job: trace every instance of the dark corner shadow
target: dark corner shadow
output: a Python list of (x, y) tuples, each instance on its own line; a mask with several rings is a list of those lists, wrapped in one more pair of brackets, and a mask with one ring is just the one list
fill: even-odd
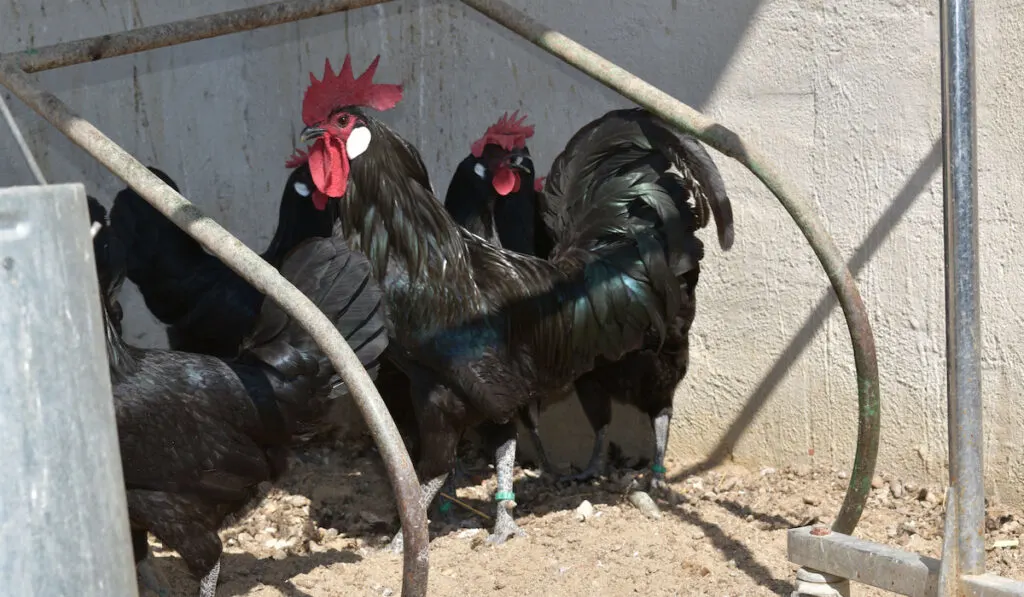
[[(730, 456), (736, 444), (779, 384), (786, 376), (791, 366), (802, 354), (812, 341), (831, 312), (838, 304), (838, 300), (830, 288), (820, 301), (770, 371), (763, 378), (725, 434), (708, 457), (700, 463), (672, 476), (671, 481), (677, 481), (692, 475), (700, 474), (720, 464)], [(875, 224), (849, 261), (847, 265), (855, 277), (876, 253), (884, 241), (899, 223), (925, 189), (933, 175), (941, 167), (941, 140), (935, 142), (931, 150), (921, 161), (917, 169), (910, 177), (903, 188)]]
[(724, 554), (732, 554), (737, 570), (742, 572), (756, 582), (759, 586), (767, 588), (777, 595), (791, 595), (795, 590), (795, 585), (788, 581), (776, 579), (768, 568), (758, 562), (752, 550), (741, 540), (731, 537), (717, 525), (704, 519), (696, 512), (687, 511), (683, 508), (679, 506), (669, 509), (671, 513), (682, 521), (700, 528), (718, 551)]

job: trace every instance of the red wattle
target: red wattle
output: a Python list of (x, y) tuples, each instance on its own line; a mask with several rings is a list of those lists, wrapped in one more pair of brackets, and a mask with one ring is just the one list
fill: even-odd
[(511, 193), (519, 190), (520, 184), (520, 178), (518, 173), (509, 168), (503, 166), (498, 168), (492, 180), (492, 185), (496, 192), (501, 196), (505, 196)]
[(312, 200), (316, 209), (322, 211), (326, 209), (328, 202), (330, 198), (326, 195), (322, 193), (318, 189), (313, 192), (312, 196)]
[(316, 140), (310, 151), (308, 160), (311, 176), (317, 189), (324, 195), (335, 198), (343, 197), (346, 191), (349, 173), (349, 163), (344, 142), (328, 133)]

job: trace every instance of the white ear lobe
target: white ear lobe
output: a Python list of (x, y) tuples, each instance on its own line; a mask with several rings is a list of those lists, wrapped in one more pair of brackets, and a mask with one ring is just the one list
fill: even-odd
[(293, 185), (294, 190), (302, 197), (310, 197), (311, 192), (308, 186), (301, 182), (297, 181)]
[(371, 133), (367, 127), (358, 127), (353, 129), (348, 138), (346, 144), (347, 159), (351, 160), (359, 156), (367, 150), (371, 140)]
[(477, 163), (474, 167), (474, 172), (479, 178), (484, 179), (486, 178), (486, 170), (482, 163)]

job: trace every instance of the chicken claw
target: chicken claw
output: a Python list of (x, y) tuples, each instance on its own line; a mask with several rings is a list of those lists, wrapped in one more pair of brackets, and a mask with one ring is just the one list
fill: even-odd
[(671, 491), (664, 477), (664, 472), (652, 472), (648, 486), (648, 493), (665, 493)]
[(402, 554), (404, 551), (404, 537), (402, 529), (400, 529), (388, 544), (387, 550), (395, 554)]
[(564, 475), (557, 478), (556, 483), (564, 483), (579, 482), (577, 483), (588, 481), (598, 477), (603, 469), (603, 463), (600, 462), (589, 466), (585, 470), (573, 475)]
[(579, 473), (572, 475), (564, 475), (557, 478), (556, 483), (579, 482), (588, 481), (599, 476), (604, 471), (604, 449), (607, 432), (607, 426), (603, 426), (597, 431), (590, 459), (585, 469)]
[(505, 500), (499, 503), (496, 520), (492, 534), (488, 536), (487, 541), (494, 545), (499, 545), (504, 543), (509, 539), (513, 537), (526, 537), (527, 535), (515, 522), (510, 512), (515, 505), (514, 500)]
[[(444, 484), (450, 473), (445, 473), (422, 484), (421, 485), (421, 491), (420, 506), (426, 511)], [(398, 554), (403, 553), (404, 549), (404, 537), (403, 532), (400, 528), (389, 544), (387, 549), (393, 553)]]

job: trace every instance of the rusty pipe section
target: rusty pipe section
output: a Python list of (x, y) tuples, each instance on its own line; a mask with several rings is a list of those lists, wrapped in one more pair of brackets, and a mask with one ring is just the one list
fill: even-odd
[(720, 152), (740, 162), (768, 187), (795, 221), (823, 266), (842, 307), (852, 341), (857, 377), (859, 411), (858, 438), (852, 475), (844, 503), (833, 525), (833, 531), (851, 535), (862, 514), (874, 472), (879, 442), (880, 399), (875, 342), (867, 313), (855, 281), (836, 245), (808, 200), (798, 193), (774, 170), (761, 152), (744, 142), (732, 131), (564, 35), (544, 25), (501, 0), (461, 0), (466, 4), (603, 84), (649, 110), (685, 133), (693, 135)]
[(311, 18), (384, 3), (391, 0), (287, 0), (285, 1), (163, 24), (144, 27), (127, 31), (14, 52), (1, 56), (15, 62), (24, 72), (31, 73), (84, 63), (245, 31)]
[(421, 491), (411, 460), (395, 424), (369, 376), (347, 343), (325, 315), (304, 295), (261, 258), (213, 220), (201, 213), (193, 204), (165, 184), (142, 164), (91, 124), (73, 112), (57, 97), (41, 88), (11, 60), (0, 56), (0, 82), (54, 126), (134, 189), (159, 211), (250, 283), (271, 298), (300, 323), (323, 350), (348, 386), (374, 438), (385, 464), (398, 504), (404, 535), (403, 597), (422, 597), (426, 596), (429, 559), (426, 510), (420, 502)]

